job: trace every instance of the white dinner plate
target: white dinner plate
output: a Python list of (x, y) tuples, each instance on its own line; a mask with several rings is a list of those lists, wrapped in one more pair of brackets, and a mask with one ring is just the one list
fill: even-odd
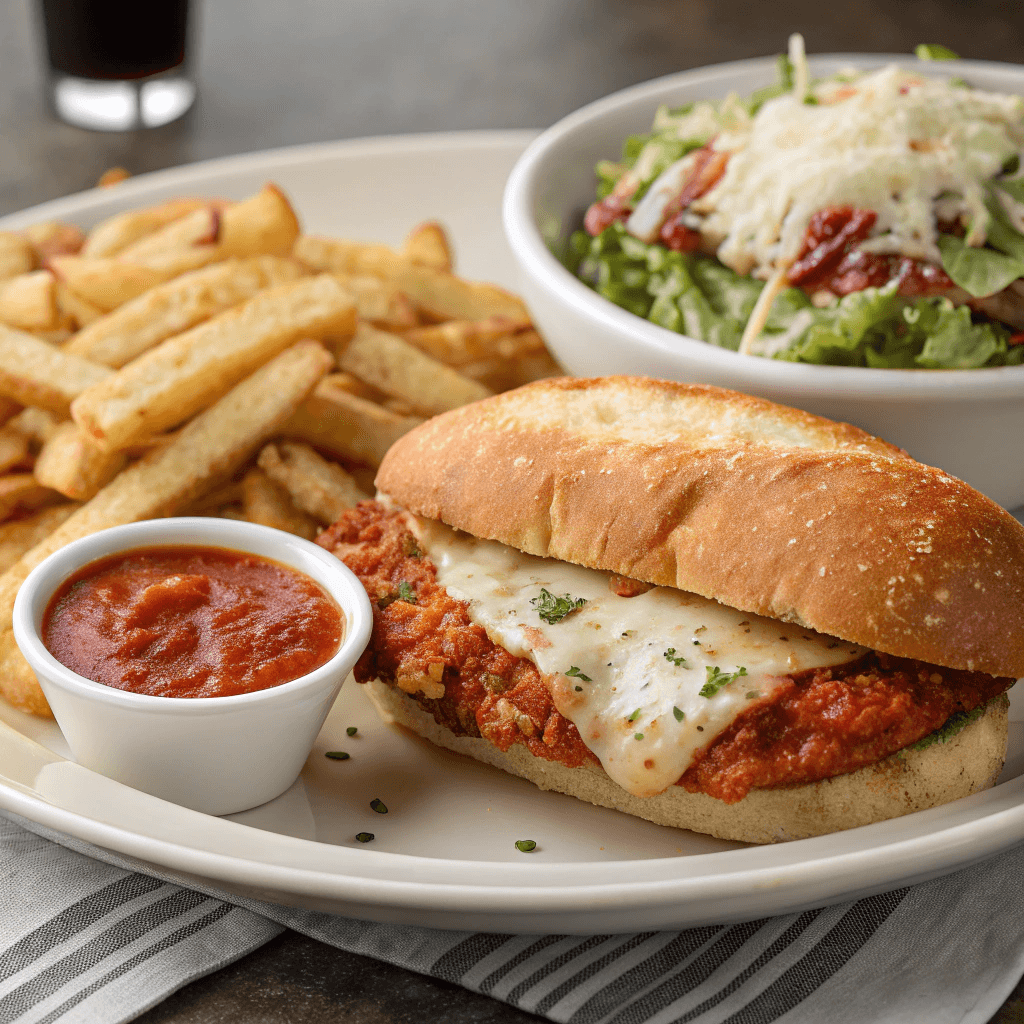
[[(368, 919), (507, 932), (614, 932), (670, 928), (799, 910), (927, 879), (996, 853), (1024, 839), (1024, 699), (1011, 703), (1010, 758), (997, 788), (953, 804), (844, 833), (772, 847), (748, 847), (652, 824), (549, 792), (381, 724), (357, 684), (349, 679), (297, 783), (284, 796), (260, 808), (224, 819), (198, 814), (135, 791), (73, 764), (56, 724), (17, 712), (0, 701), (0, 808), (190, 883), (201, 881), (227, 892)], [(429, 217), (444, 220), (453, 236), (461, 272), (515, 287), (513, 264), (502, 235), (499, 216), (504, 179), (529, 139), (529, 133), (466, 133), (345, 142), (253, 154), (147, 175), (115, 187), (58, 200), (0, 221), (0, 228), (18, 228), (43, 219), (65, 218), (86, 227), (113, 212), (185, 193), (242, 197), (273, 179), (291, 196), (307, 230), (397, 243), (411, 226)], [(519, 838), (537, 841), (536, 852), (521, 854), (513, 845)], [(349, 761), (327, 760), (325, 750), (350, 751)], [(369, 809), (374, 797), (387, 804), (387, 816)], [(374, 832), (374, 842), (359, 844), (355, 834)]]

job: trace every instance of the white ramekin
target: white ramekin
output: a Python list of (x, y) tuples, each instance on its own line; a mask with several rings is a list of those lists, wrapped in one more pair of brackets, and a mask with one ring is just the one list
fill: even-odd
[[(280, 795), (294, 783), (344, 680), (369, 641), (373, 612), (361, 583), (339, 559), (314, 544), (278, 530), (238, 521), (209, 518), (173, 518), (147, 521), (108, 529), (71, 543), (46, 559), (27, 577), (18, 594), (13, 613), (14, 637), (37, 678), (78, 764), (149, 794), (210, 814), (228, 814), (256, 806)], [(332, 596), (345, 614), (344, 637), (337, 653), (319, 668), (293, 681), (251, 693), (211, 698), (170, 698), (137, 694), (94, 682), (63, 666), (43, 645), (40, 633), (44, 612), (54, 591), (77, 570), (99, 558), (140, 547), (177, 544), (224, 547), (273, 559), (310, 576)]]
[[(504, 229), (521, 273), (521, 289), (537, 325), (558, 361), (574, 375), (636, 374), (729, 387), (838, 420), (850, 422), (907, 449), (913, 457), (957, 475), (1008, 509), (1024, 504), (1024, 461), (1018, 455), (1019, 438), (1024, 436), (1024, 367), (954, 370), (898, 370), (811, 365), (741, 355), (675, 333), (628, 312), (588, 288), (560, 263), (548, 246), (560, 247), (595, 197), (594, 166), (599, 159), (616, 159), (627, 135), (648, 132), (658, 105), (674, 106), (698, 99), (721, 98), (733, 90), (744, 96), (776, 79), (774, 57), (695, 69), (625, 89), (568, 115), (542, 134), (527, 148), (510, 175), (504, 197)], [(1024, 67), (981, 61), (942, 61), (921, 68), (928, 75), (958, 75), (982, 89), (1024, 94)], [(911, 68), (918, 62), (911, 56), (843, 54), (811, 57), (812, 75), (827, 75), (846, 65), (874, 68), (894, 61)]]

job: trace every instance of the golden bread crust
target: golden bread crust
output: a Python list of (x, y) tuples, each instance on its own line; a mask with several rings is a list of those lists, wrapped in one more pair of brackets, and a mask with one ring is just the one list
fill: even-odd
[(802, 625), (888, 654), (999, 676), (1024, 677), (1024, 528), (999, 506), (965, 484), (854, 427), (719, 388), (630, 377), (544, 380), (444, 414), (407, 433), (390, 449), (377, 474), (378, 490), (415, 513), (522, 550), (701, 594), (733, 607)]
[(516, 743), (505, 753), (483, 738), (458, 736), (439, 724), (408, 695), (376, 679), (363, 685), (384, 721), (397, 722), (438, 745), (469, 756), (533, 782), (538, 788), (564, 793), (597, 805), (612, 808), (661, 824), (751, 843), (770, 843), (806, 838), (870, 824), (947, 803), (993, 786), (1001, 770), (1006, 752), (1008, 699), (1004, 695), (991, 700), (984, 714), (944, 743), (938, 741), (922, 749), (907, 748), (874, 765), (815, 783), (785, 788), (753, 790), (738, 803), (728, 804), (702, 793), (690, 793), (678, 785), (652, 798), (634, 797), (611, 780), (600, 767), (587, 764), (575, 769), (534, 756), (526, 747)]

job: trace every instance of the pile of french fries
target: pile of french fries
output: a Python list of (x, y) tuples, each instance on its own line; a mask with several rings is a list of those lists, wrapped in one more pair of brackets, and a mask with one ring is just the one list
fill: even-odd
[(453, 273), (451, 247), (441, 225), (427, 222), (411, 231), (401, 248), (303, 234), (289, 200), (272, 184), (242, 202), (184, 198), (114, 216), (86, 232), (58, 222), (0, 236), (0, 691), (12, 705), (48, 715), (45, 699), (13, 640), (11, 617), (17, 589), (31, 570), (57, 548), (100, 529), (150, 518), (188, 513), (244, 519), (310, 538), (373, 491), (374, 470), (390, 445), (422, 419), (541, 377), (560, 374), (518, 298), (496, 286), (466, 281)]

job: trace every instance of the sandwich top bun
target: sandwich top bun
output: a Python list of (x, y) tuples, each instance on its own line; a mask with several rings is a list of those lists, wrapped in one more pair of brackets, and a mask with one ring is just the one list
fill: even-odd
[(954, 477), (912, 460), (905, 452), (853, 427), (717, 387), (622, 377), (544, 380), (435, 417), (403, 437), (391, 448), (378, 471), (377, 488), (409, 511), (525, 551), (696, 593), (738, 609), (795, 623), (889, 654), (997, 676), (1024, 677), (1024, 528), (996, 504)]

